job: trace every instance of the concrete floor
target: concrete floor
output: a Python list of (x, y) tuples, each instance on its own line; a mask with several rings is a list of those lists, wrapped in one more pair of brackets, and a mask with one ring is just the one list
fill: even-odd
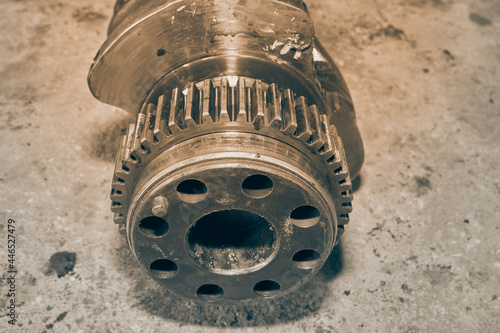
[[(253, 306), (219, 307), (188, 302), (166, 293), (143, 273), (112, 221), (108, 199), (117, 142), (127, 121), (127, 113), (94, 100), (87, 87), (86, 76), (92, 59), (103, 41), (112, 12), (113, 0), (4, 1), (0, 2), (0, 146), (3, 157), (0, 162), (1, 272), (0, 331), (25, 332), (213, 332), (217, 331), (260, 332), (500, 332), (500, 131), (500, 2), (493, 0), (308, 0), (309, 8), (316, 25), (316, 33), (341, 68), (352, 92), (365, 145), (366, 161), (355, 193), (354, 212), (342, 241), (318, 276), (296, 293), (274, 301)], [(18, 272), (17, 288), (18, 316), (17, 328), (7, 324), (6, 239), (8, 217), (16, 220)]]

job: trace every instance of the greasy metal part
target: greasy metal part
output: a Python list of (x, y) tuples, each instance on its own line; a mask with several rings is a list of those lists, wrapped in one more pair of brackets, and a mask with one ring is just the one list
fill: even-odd
[(98, 99), (137, 114), (136, 122), (131, 124), (118, 152), (111, 194), (115, 222), (126, 236), (135, 256), (153, 278), (170, 290), (184, 297), (226, 303), (276, 297), (294, 290), (307, 281), (320, 269), (349, 219), (352, 198), (350, 174), (357, 175), (363, 162), (363, 149), (349, 92), (338, 69), (314, 36), (313, 25), (301, 0), (281, 0), (159, 1), (117, 1), (107, 40), (97, 55), (89, 73), (89, 87)]

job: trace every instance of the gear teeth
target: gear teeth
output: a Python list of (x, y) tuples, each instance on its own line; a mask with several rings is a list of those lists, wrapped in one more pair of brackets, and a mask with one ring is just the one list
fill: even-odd
[(295, 104), (295, 108), (297, 123), (297, 128), (296, 135), (298, 139), (305, 143), (307, 143), (310, 138), (312, 134), (312, 131), (307, 110), (308, 110), (306, 98), (301, 96), (297, 99)]
[(175, 88), (172, 92), (172, 94), (170, 106), (170, 110), (168, 120), (168, 127), (171, 134), (175, 135), (182, 131), (186, 128), (185, 123), (185, 107), (184, 109), (185, 101), (184, 95), (179, 88)]
[(282, 132), (288, 135), (293, 135), (297, 129), (298, 125), (297, 122), (297, 118), (295, 109), (294, 104), (295, 103), (292, 91), (288, 88), (284, 93), (281, 103), (282, 113), (283, 125)]
[(311, 105), (308, 109), (309, 122), (311, 127), (311, 131), (312, 133), (308, 143), (313, 151), (318, 151), (324, 144), (326, 140), (325, 135), (321, 128), (318, 109), (316, 105)]
[(161, 95), (158, 100), (158, 104), (156, 109), (154, 129), (153, 132), (156, 139), (158, 141), (161, 143), (165, 142), (170, 134), (166, 121), (170, 112), (170, 102), (169, 98), (165, 95)]
[[(118, 166), (122, 164), (122, 161), (126, 158), (125, 153), (125, 152), (127, 148), (127, 143), (128, 135), (124, 135), (122, 138), (122, 141), (116, 156), (115, 167), (115, 174)], [(129, 127), (129, 132), (130, 130), (130, 125)]]
[(338, 184), (342, 186), (341, 187), (342, 191), (347, 191), (351, 190), (351, 185), (349, 175), (347, 170), (347, 166), (343, 163), (341, 162), (339, 167), (333, 171), (337, 179)]
[(214, 98), (214, 108), (212, 111), (212, 115), (214, 123), (218, 123), (220, 122), (221, 102), (221, 96), (220, 90), (221, 90), (220, 86), (216, 86), (218, 87), (214, 87), (214, 94), (213, 92)]
[(126, 137), (126, 145), (121, 156), (122, 160), (122, 164), (126, 167), (124, 169), (130, 168), (130, 164), (139, 163), (141, 162), (140, 156), (137, 152), (138, 147), (140, 147), (140, 142), (136, 137), (137, 133), (136, 129), (139, 127), (137, 125), (131, 124), (129, 127)]
[(122, 176), (123, 170), (123, 161), (125, 157), (124, 156), (126, 148), (127, 140), (127, 135), (124, 135), (122, 139), (122, 144), (121, 144), (118, 152), (116, 157), (114, 174), (113, 185), (116, 183), (120, 184), (122, 182), (120, 182), (116, 180), (120, 177), (124, 177)]
[(276, 84), (265, 85), (259, 80), (240, 78), (236, 81), (231, 81), (225, 78), (208, 79), (198, 84), (191, 83), (185, 91), (178, 88), (159, 97), (157, 105), (150, 104), (143, 108), (139, 114), (136, 123), (130, 125), (117, 154), (111, 193), (113, 219), (116, 224), (126, 224), (127, 207), (131, 198), (134, 179), (149, 162), (165, 149), (176, 135), (184, 135), (185, 131), (205, 125), (214, 125), (218, 123), (228, 123), (248, 130), (250, 126), (257, 130), (266, 128), (301, 141), (312, 153), (320, 157), (328, 165), (330, 182), (334, 191), (339, 235), (343, 232), (343, 225), (349, 223), (349, 214), (352, 210), (352, 187), (342, 142), (335, 127), (329, 124), (328, 116), (320, 113), (316, 105), (309, 106), (305, 97), (296, 97), (289, 88), (282, 92)]
[(336, 147), (333, 142), (332, 135), (330, 131), (330, 127), (331, 127), (328, 123), (328, 119), (326, 115), (321, 115), (320, 118), (320, 125), (321, 129), (324, 133), (324, 136), (325, 140), (324, 145), (320, 148), (319, 152), (321, 157), (326, 161), (335, 156), (335, 147)]
[(340, 222), (337, 229), (337, 244), (338, 242), (339, 237), (343, 235), (345, 230), (344, 225), (340, 225)]
[(114, 213), (113, 219), (115, 223), (125, 223), (125, 216), (127, 213), (127, 207), (125, 206), (123, 201), (115, 201), (112, 199), (111, 211)]
[(203, 90), (202, 95), (203, 93), (202, 108), (202, 120), (203, 124), (214, 124), (216, 117), (215, 118), (216, 102), (216, 92), (213, 85), (212, 80), (208, 79), (203, 82)]
[(235, 121), (237, 121), (241, 123), (248, 122), (248, 113), (249, 107), (248, 102), (249, 98), (248, 97), (248, 90), (246, 86), (246, 80), (243, 78), (239, 78), (237, 85), (237, 92), (234, 93), (237, 95), (237, 105), (235, 109), (236, 111), (236, 117)]
[(230, 121), (235, 122), (236, 122), (239, 109), (238, 90), (237, 86), (235, 86), (231, 85), (228, 79), (224, 79), (227, 83), (228, 108), (228, 114), (230, 118)]
[(115, 180), (114, 180), (112, 189), (110, 197), (115, 201), (119, 201), (124, 198), (127, 193), (127, 189), (124, 186), (127, 180), (128, 179), (121, 178), (118, 174)]
[[(336, 147), (343, 147), (342, 143), (338, 134), (337, 130), (335, 126), (330, 125), (329, 127), (328, 125), (328, 129), (331, 134), (331, 137), (333, 141), (333, 145)], [(340, 162), (340, 158), (341, 156), (339, 152), (336, 152), (337, 161)], [(328, 122), (325, 123), (328, 124)]]
[(154, 128), (155, 124), (155, 115), (157, 107), (153, 104), (149, 104), (147, 109), (145, 121), (145, 127), (142, 133), (142, 136), (140, 141), (142, 146), (146, 149), (149, 154), (155, 144)]
[(115, 175), (115, 176), (112, 182), (112, 189), (116, 190), (114, 191), (118, 191), (122, 192), (123, 195), (127, 194), (126, 180), (118, 175)]
[(112, 201), (111, 210), (112, 212), (122, 214), (120, 215), (125, 216), (126, 212), (126, 208), (124, 205), (126, 197), (124, 196), (126, 189), (125, 184), (126, 180), (120, 177), (124, 177), (117, 172), (113, 181), (110, 197)]
[(265, 121), (266, 126), (274, 128), (280, 130), (282, 125), (282, 113), (279, 92), (278, 88), (276, 84), (271, 84), (268, 89), (266, 93), (266, 104)]
[(114, 213), (113, 218), (113, 220), (115, 224), (119, 224), (119, 228), (121, 226), (125, 227), (125, 222), (126, 224), (125, 217), (120, 213)]
[(123, 214), (124, 207), (123, 206), (122, 202), (120, 202), (112, 201), (111, 211), (115, 213), (119, 213)]
[(135, 167), (135, 166), (139, 163), (129, 158), (127, 159), (122, 161), (123, 167), (122, 165), (122, 170), (126, 171), (128, 176), (128, 171)]
[(112, 188), (110, 196), (111, 200), (118, 202), (122, 200), (124, 198), (123, 196), (123, 192), (114, 188)]
[(343, 213), (347, 213), (347, 214), (352, 212), (352, 204), (349, 200), (349, 202), (345, 202), (341, 204), (342, 210)]
[(126, 226), (124, 224), (120, 224), (119, 226), (118, 224), (118, 230), (119, 234), (125, 236), (126, 234)]
[(133, 139), (134, 132), (135, 128), (135, 124), (130, 124), (126, 134), (125, 137), (125, 146), (123, 150), (123, 153), (121, 157), (124, 160), (129, 158), (130, 157), (130, 153), (132, 149)]
[[(112, 187), (110, 197), (112, 201), (112, 205), (111, 208), (114, 213), (113, 221), (118, 224), (121, 223), (125, 223), (125, 219), (124, 204), (126, 200), (127, 189), (125, 184), (127, 179), (129, 178), (130, 170), (126, 167), (124, 163), (125, 153), (127, 146), (128, 135), (124, 135), (116, 159), (114, 175), (112, 183)], [(129, 131), (133, 132), (134, 125), (129, 126)]]
[[(337, 201), (337, 209), (339, 216), (338, 220), (338, 224), (347, 224), (349, 221), (349, 215), (352, 211), (352, 184), (349, 175), (345, 157), (345, 153), (343, 150), (339, 150), (338, 154), (339, 158), (339, 162), (340, 166), (336, 169), (334, 171), (338, 185), (339, 190), (341, 193), (341, 199)], [(339, 138), (339, 142), (341, 145), (341, 139)]]
[(130, 156), (139, 162), (141, 161), (141, 154), (145, 152), (142, 148), (141, 139), (143, 131), (144, 133), (146, 116), (144, 112), (138, 114), (137, 121), (135, 127), (135, 131), (131, 132), (130, 135), (129, 140), (131, 144), (130, 147)]
[(347, 214), (340, 214), (338, 218), (338, 227), (343, 226), (349, 223), (350, 219), (349, 215)]
[(187, 128), (191, 128), (202, 124), (202, 116), (200, 108), (200, 92), (195, 84), (191, 83), (188, 89), (186, 97), (185, 108), (185, 116), (184, 123)]
[(119, 191), (123, 193), (126, 190), (125, 183), (127, 179), (128, 174), (124, 173), (125, 172), (121, 169), (123, 168), (123, 163), (119, 160), (115, 167), (115, 170), (113, 179), (112, 184), (112, 188)]
[(231, 89), (228, 82), (227, 78), (222, 78), (220, 83), (219, 94), (219, 113), (218, 122), (228, 122), (232, 121), (232, 112), (231, 93)]
[(352, 190), (348, 190), (348, 191), (341, 192), (341, 196), (339, 200), (342, 204), (343, 203), (351, 202), (353, 197), (352, 194)]
[(256, 80), (253, 85), (251, 89), (251, 101), (250, 106), (251, 104), (250, 115), (250, 123), (253, 123), (255, 129), (260, 129), (264, 124), (264, 105), (263, 92), (262, 83), (260, 80)]

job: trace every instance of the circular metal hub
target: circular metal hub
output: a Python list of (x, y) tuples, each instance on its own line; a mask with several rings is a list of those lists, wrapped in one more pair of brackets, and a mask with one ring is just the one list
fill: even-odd
[(297, 97), (289, 90), (281, 91), (278, 86), (242, 78), (231, 79), (221, 78), (202, 82), (161, 95), (156, 105), (150, 104), (139, 114), (137, 123), (131, 127), (119, 153), (112, 195), (116, 222), (123, 224), (132, 249), (139, 261), (153, 278), (170, 290), (185, 297), (209, 301), (240, 302), (283, 295), (299, 287), (319, 270), (333, 247), (337, 234), (341, 232), (351, 209), (351, 188), (341, 142), (333, 128), (315, 106), (309, 106), (304, 98)]

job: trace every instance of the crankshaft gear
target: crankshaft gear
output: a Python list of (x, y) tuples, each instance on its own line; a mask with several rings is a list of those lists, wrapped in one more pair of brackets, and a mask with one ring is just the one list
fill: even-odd
[(296, 289), (312, 277), (321, 268), (348, 222), (352, 198), (351, 178), (359, 173), (363, 159), (363, 150), (352, 103), (347, 87), (338, 69), (314, 36), (313, 26), (302, 0), (233, 0), (161, 1), (132, 0), (117, 2), (107, 41), (97, 55), (89, 73), (89, 85), (93, 94), (100, 100), (137, 114), (136, 122), (130, 125), (118, 151), (111, 193), (113, 217), (136, 257), (153, 279), (178, 295), (210, 302), (234, 303), (281, 296)]

